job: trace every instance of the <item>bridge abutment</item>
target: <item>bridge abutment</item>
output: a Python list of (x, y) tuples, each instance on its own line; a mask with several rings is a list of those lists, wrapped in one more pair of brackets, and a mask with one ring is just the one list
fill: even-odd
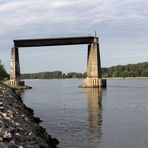
[(88, 45), (88, 50), (87, 65), (87, 77), (88, 78), (84, 79), (82, 87), (106, 87), (106, 79), (102, 79), (101, 66), (100, 52), (99, 45), (97, 38), (94, 38), (94, 42)]
[(13, 47), (11, 50), (11, 56), (10, 71), (10, 80), (5, 82), (7, 83), (6, 84), (11, 86), (14, 87), (18, 88), (20, 87), (24, 87), (25, 85), (24, 81), (21, 81), (20, 68), (19, 56), (19, 52), (17, 47)]

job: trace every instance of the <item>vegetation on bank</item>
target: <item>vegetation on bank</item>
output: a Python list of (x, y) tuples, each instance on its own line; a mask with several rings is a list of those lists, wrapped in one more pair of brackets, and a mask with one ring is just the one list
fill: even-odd
[(131, 64), (125, 65), (121, 65), (113, 66), (108, 68), (104, 68), (102, 69), (102, 73), (103, 77), (124, 77), (122, 78), (129, 77), (148, 77), (148, 62), (143, 62), (145, 63)]
[[(124, 77), (122, 78), (129, 77), (148, 77), (148, 62), (143, 62), (145, 63), (132, 64), (124, 65), (120, 65), (114, 66), (107, 68), (102, 68), (102, 75), (104, 78), (109, 77)], [(84, 78), (86, 77), (86, 73), (81, 73), (71, 72), (66, 74), (61, 71), (55, 71), (51, 72), (44, 72), (29, 74), (22, 74), (22, 79), (57, 79), (74, 78)]]
[(1, 81), (8, 77), (8, 75), (3, 64), (1, 63), (1, 59), (0, 61), (0, 81)]
[(22, 79), (59, 79), (74, 78), (83, 78), (83, 74), (74, 72), (67, 73), (67, 74), (61, 72), (63, 71), (54, 71), (52, 72), (44, 72), (29, 74), (23, 74), (21, 75)]
[[(136, 64), (120, 65), (114, 66), (107, 68), (102, 68), (102, 76), (105, 78), (110, 77), (108, 78), (120, 77), (124, 77), (122, 78), (129, 77), (148, 77), (148, 62), (145, 62)], [(83, 73), (71, 72), (66, 74), (61, 71), (55, 71), (51, 72), (44, 72), (29, 74), (22, 74), (22, 79), (58, 79), (75, 78), (84, 78), (86, 77), (86, 73), (81, 74)], [(0, 80), (3, 80), (10, 76), (6, 72), (4, 65), (1, 63), (1, 59), (0, 62)]]

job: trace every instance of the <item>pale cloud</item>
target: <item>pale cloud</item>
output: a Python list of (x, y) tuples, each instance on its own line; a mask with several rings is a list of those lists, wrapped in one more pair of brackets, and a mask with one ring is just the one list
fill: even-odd
[[(12, 33), (10, 31), (23, 29), (25, 27), (29, 26), (33, 26), (39, 28), (43, 26), (43, 31), (47, 26), (51, 27), (50, 33), (56, 32), (51, 30), (54, 28), (59, 28), (58, 33), (61, 28), (71, 33), (71, 27), (75, 31), (79, 29), (83, 32), (93, 28), (97, 29), (98, 26), (104, 25), (116, 27), (118, 26), (120, 30), (124, 26), (126, 28), (133, 25), (135, 26), (140, 25), (144, 25), (144, 27), (148, 20), (147, 18), (148, 12), (145, 7), (148, 2), (144, 0), (139, 1), (137, 0), (124, 0), (126, 1), (112, 0), (107, 1), (101, 0), (53, 0), (44, 0), (40, 1), (32, 0), (24, 0), (20, 1), (16, 0), (0, 4), (0, 13), (1, 27), (3, 28), (3, 32), (7, 32)], [(37, 30), (31, 28), (32, 32)], [(145, 8), (143, 11), (140, 9)]]
[[(101, 43), (101, 50), (106, 51), (110, 50), (118, 49), (122, 51), (125, 48), (129, 50), (137, 49), (135, 56), (138, 52), (138, 47), (146, 51), (148, 47), (147, 43), (148, 35), (148, 10), (147, 8), (148, 4), (148, 0), (126, 0), (122, 1), (118, 0), (61, 0), (43, 0), (39, 1), (33, 0), (0, 0), (0, 57), (5, 51), (10, 50), (12, 44), (12, 40), (18, 38), (35, 38), (48, 37), (56, 35), (67, 34), (92, 33), (96, 30), (99, 35)], [(112, 53), (109, 53), (111, 58), (113, 58)], [(112, 63), (107, 63), (107, 60), (105, 65)], [(146, 61), (146, 55), (144, 59)]]

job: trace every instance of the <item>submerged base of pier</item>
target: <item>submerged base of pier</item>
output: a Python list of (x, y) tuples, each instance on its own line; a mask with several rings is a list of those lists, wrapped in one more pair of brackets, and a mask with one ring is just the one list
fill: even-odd
[(106, 79), (98, 78), (91, 78), (87, 77), (87, 78), (83, 80), (83, 83), (81, 87), (88, 88), (106, 88), (107, 84), (107, 80)]
[(8, 80), (10, 81), (5, 81), (5, 84), (13, 88), (18, 90), (27, 89), (32, 89), (32, 87), (28, 86), (26, 86), (24, 81)]

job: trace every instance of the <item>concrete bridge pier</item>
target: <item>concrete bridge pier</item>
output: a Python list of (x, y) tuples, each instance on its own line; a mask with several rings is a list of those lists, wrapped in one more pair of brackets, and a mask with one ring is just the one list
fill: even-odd
[(101, 66), (100, 53), (98, 39), (96, 38), (94, 38), (94, 42), (88, 45), (88, 51), (87, 66), (87, 77), (88, 78), (84, 79), (82, 87), (106, 87), (106, 79), (102, 79)]
[(19, 52), (17, 47), (13, 47), (11, 50), (11, 58), (10, 73), (10, 81), (7, 82), (7, 84), (13, 87), (20, 87), (25, 85), (23, 80), (22, 82), (21, 80), (20, 69), (19, 56)]

